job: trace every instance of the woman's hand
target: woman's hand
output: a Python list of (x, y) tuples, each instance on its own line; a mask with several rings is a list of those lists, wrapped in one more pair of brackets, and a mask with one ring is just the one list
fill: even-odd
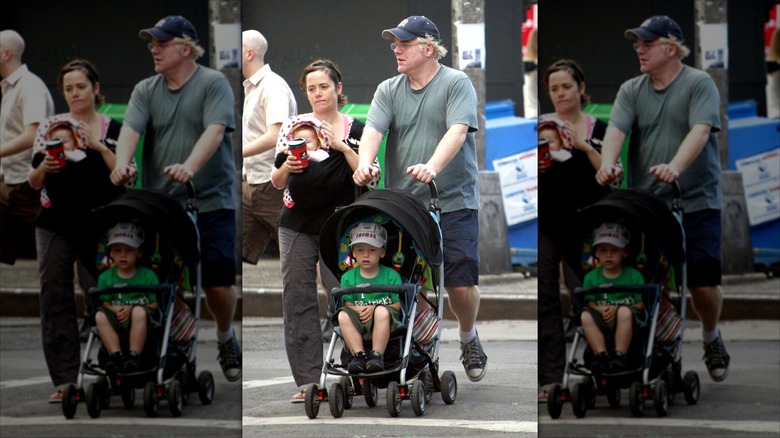
[(45, 173), (59, 173), (62, 169), (59, 165), (59, 160), (50, 155), (51, 154), (46, 153), (43, 160), (40, 165)]
[(329, 146), (330, 148), (343, 153), (348, 152), (351, 148), (343, 141), (336, 136), (334, 131), (332, 125), (327, 122), (322, 121), (322, 129), (325, 133), (326, 137), (329, 141)]
[(78, 134), (82, 139), (85, 147), (98, 152), (102, 152), (109, 149), (98, 139), (100, 138), (95, 138), (88, 125), (84, 123), (79, 123), (78, 128)]
[(361, 322), (365, 323), (370, 320), (373, 316), (374, 311), (376, 307), (375, 305), (369, 305), (365, 306), (359, 306), (355, 308), (358, 314), (359, 318)]
[(586, 142), (585, 143), (585, 139), (580, 138), (575, 126), (571, 121), (564, 121), (564, 135), (567, 137), (568, 143), (572, 148), (577, 149), (586, 153), (593, 147)]
[(296, 156), (287, 152), (288, 154), (287, 158), (283, 166), (288, 173), (303, 173), (303, 168), (301, 162)]

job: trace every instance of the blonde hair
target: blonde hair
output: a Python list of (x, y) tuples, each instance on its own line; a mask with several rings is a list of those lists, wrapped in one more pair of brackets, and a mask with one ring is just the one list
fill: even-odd
[(538, 62), (538, 43), (537, 28), (534, 27), (529, 35), (527, 43), (527, 50), (526, 54), (525, 59), (535, 61), (533, 62)]
[(659, 39), (662, 44), (672, 45), (677, 47), (677, 56), (679, 59), (683, 59), (687, 57), (690, 53), (690, 49), (684, 45), (682, 41), (679, 40), (675, 37), (670, 35), (669, 37), (662, 37)]
[(441, 59), (447, 55), (448, 51), (440, 42), (432, 36), (427, 34), (425, 37), (417, 37), (416, 40), (421, 46), (425, 44), (433, 44), (434, 48), (434, 54), (436, 55), (437, 59)]
[(780, 27), (774, 31), (770, 43), (769, 50), (767, 54), (767, 60), (780, 62)]
[(192, 48), (191, 57), (196, 60), (203, 56), (206, 51), (199, 45), (197, 41), (193, 40), (189, 35), (184, 35), (181, 37), (175, 37), (174, 41), (177, 45), (186, 44)]

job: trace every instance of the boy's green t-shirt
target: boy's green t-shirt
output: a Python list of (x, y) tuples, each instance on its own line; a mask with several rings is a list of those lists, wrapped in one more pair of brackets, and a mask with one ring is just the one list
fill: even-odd
[[(637, 270), (631, 267), (623, 267), (621, 274), (615, 278), (608, 278), (603, 275), (603, 265), (586, 274), (583, 283), (583, 288), (592, 288), (607, 284), (620, 285), (644, 285), (644, 279), (641, 273)], [(591, 302), (595, 302), (600, 306), (609, 305), (624, 304), (631, 305), (642, 302), (641, 294), (636, 293), (616, 292), (604, 293), (586, 296), (586, 301)]]
[[(158, 285), (159, 281), (155, 272), (148, 268), (139, 266), (134, 276), (130, 278), (120, 278), (117, 272), (117, 267), (113, 267), (101, 274), (98, 280), (98, 287), (103, 288), (122, 284), (135, 285)], [(118, 292), (120, 293), (106, 294), (102, 296), (101, 301), (106, 302), (114, 306), (129, 305), (146, 305), (157, 301), (155, 294), (144, 293), (140, 292)]]
[[(374, 278), (365, 278), (360, 275), (360, 267), (357, 267), (347, 272), (342, 276), (341, 283), (341, 288), (365, 284), (380, 285), (386, 286), (389, 285), (397, 285), (402, 283), (400, 274), (393, 269), (381, 264), (379, 272)], [(345, 302), (350, 302), (358, 306), (374, 305), (381, 304), (388, 305), (399, 301), (398, 295), (386, 293), (363, 293), (359, 294), (348, 294), (343, 297)]]

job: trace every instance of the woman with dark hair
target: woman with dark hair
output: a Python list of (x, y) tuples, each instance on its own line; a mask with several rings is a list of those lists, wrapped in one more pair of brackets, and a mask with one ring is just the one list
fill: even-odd
[[(319, 382), (322, 366), (322, 342), (317, 294), (317, 266), (319, 259), (319, 232), (326, 219), (340, 206), (354, 202), (356, 187), (351, 177), (358, 164), (358, 148), (364, 124), (350, 116), (341, 113), (340, 108), (348, 101), (342, 91), (342, 76), (336, 64), (328, 60), (317, 60), (306, 66), (300, 79), (300, 84), (312, 108), (312, 112), (292, 117), (282, 125), (277, 144), (277, 158), (270, 178), (274, 186), (286, 190), (283, 209), (279, 221), (279, 241), (283, 287), (283, 302), (286, 351), (296, 385), (302, 387)], [(289, 152), (289, 143), (296, 137), (304, 137), (303, 131), (309, 131), (317, 144), (317, 154), (311, 154), (306, 167), (295, 155)], [(326, 290), (340, 286), (321, 262), (320, 267)], [(305, 394), (301, 390), (292, 397), (292, 403), (304, 402)], [(376, 161), (374, 187), (379, 179), (379, 167)]]
[[(76, 59), (61, 68), (56, 85), (63, 94), (70, 112), (55, 115), (42, 123), (37, 130), (29, 182), (32, 187), (41, 188), (41, 208), (37, 217), (36, 230), (37, 255), (41, 289), (40, 298), (42, 337), (44, 353), (53, 384), (59, 389), (48, 400), (53, 403), (61, 402), (61, 388), (76, 381), (80, 363), (80, 343), (74, 289), (74, 264), (83, 245), (98, 244), (89, 241), (92, 234), (87, 225), (87, 219), (92, 210), (111, 201), (126, 189), (112, 185), (109, 176), (116, 160), (114, 151), (121, 124), (97, 112), (97, 106), (105, 100), (100, 93), (99, 75), (94, 65), (86, 60)], [(62, 141), (64, 151), (60, 160), (47, 152), (46, 143), (55, 139)], [(79, 280), (84, 291), (97, 284), (88, 271), (79, 267)]]
[[(560, 60), (547, 67), (542, 83), (555, 109), (554, 113), (539, 116), (539, 130), (550, 127), (557, 129), (563, 147), (554, 155), (552, 165), (544, 167), (540, 159), (539, 178), (538, 248), (539, 252), (538, 272), (539, 282), (539, 323), (538, 327), (539, 351), (539, 402), (545, 402), (551, 385), (562, 381), (565, 362), (565, 341), (560, 300), (560, 268), (564, 245), (571, 242), (566, 231), (572, 228), (570, 222), (577, 210), (596, 201), (611, 190), (607, 187), (600, 186), (595, 180), (595, 175), (601, 164), (600, 148), (607, 126), (604, 122), (582, 111), (590, 98), (585, 92), (585, 77), (579, 65), (571, 60)], [(570, 291), (581, 285), (581, 281), (564, 262), (563, 269), (565, 284)]]

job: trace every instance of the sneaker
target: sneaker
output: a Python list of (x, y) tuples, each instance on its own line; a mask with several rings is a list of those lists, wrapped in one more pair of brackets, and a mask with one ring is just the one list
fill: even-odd
[(106, 372), (109, 376), (115, 376), (119, 371), (123, 369), (124, 363), (124, 359), (121, 352), (119, 352), (109, 356), (105, 364), (104, 368)]
[(627, 367), (627, 360), (625, 355), (623, 352), (615, 351), (611, 360), (610, 360), (608, 369), (610, 374), (618, 373), (626, 371)]
[(241, 349), (234, 335), (229, 340), (224, 343), (218, 343), (218, 348), (219, 352), (218, 359), (224, 375), (229, 382), (235, 382), (241, 378), (242, 364), (242, 354)]
[(591, 372), (595, 378), (599, 378), (607, 371), (609, 363), (609, 357), (607, 352), (602, 352), (594, 356), (591, 366)]
[(375, 350), (373, 350), (370, 355), (368, 360), (366, 364), (366, 371), (370, 373), (374, 373), (384, 371), (384, 361), (383, 354)]
[(478, 334), (473, 339), (466, 343), (461, 343), (461, 355), (460, 357), (468, 378), (474, 383), (483, 379), (486, 373), (487, 361), (487, 357), (483, 350)]
[(355, 355), (351, 359), (347, 368), (349, 373), (354, 374), (358, 374), (366, 372), (366, 366), (368, 358), (362, 350)]
[(722, 381), (728, 376), (730, 357), (726, 351), (721, 335), (712, 342), (708, 343), (705, 342), (703, 346), (705, 352), (703, 357), (710, 376), (713, 381), (718, 382)]
[(124, 362), (122, 366), (122, 373), (125, 374), (133, 373), (139, 371), (141, 368), (141, 362), (138, 353), (130, 352)]

